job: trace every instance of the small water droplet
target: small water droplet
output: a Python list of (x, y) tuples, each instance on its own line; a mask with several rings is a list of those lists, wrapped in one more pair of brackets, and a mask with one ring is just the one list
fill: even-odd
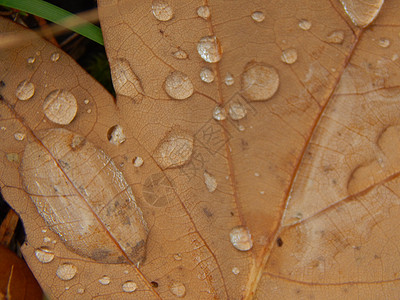
[(174, 282), (176, 283), (173, 283), (170, 289), (172, 293), (173, 294), (177, 297), (181, 298), (185, 296), (186, 292), (186, 289), (183, 283), (178, 282)]
[(46, 116), (49, 120), (53, 122), (58, 124), (65, 125), (69, 124), (75, 118), (77, 111), (78, 107), (77, 102), (73, 94), (68, 91), (58, 89), (51, 92), (45, 99), (43, 105), (43, 109)]
[(290, 49), (287, 49), (282, 52), (281, 59), (282, 61), (288, 64), (292, 64), (296, 62), (297, 60), (297, 50), (293, 48), (288, 48)]
[(123, 143), (126, 139), (126, 137), (123, 131), (123, 129), (120, 125), (116, 125), (112, 127), (111, 127), (108, 132), (107, 135), (109, 142), (115, 145), (118, 145)]
[(124, 270), (123, 273), (125, 274), (129, 274), (129, 271), (128, 270)]
[(251, 249), (253, 245), (251, 237), (251, 235), (248, 228), (243, 226), (237, 226), (232, 229), (230, 233), (230, 240), (233, 246), (237, 249), (241, 251), (247, 251)]
[(14, 162), (19, 163), (20, 160), (19, 155), (18, 153), (7, 153), (6, 156), (7, 160), (11, 162)]
[(395, 61), (399, 59), (399, 56), (396, 52), (395, 54), (393, 54), (391, 59), (393, 60), (391, 61)]
[(222, 49), (219, 40), (214, 36), (206, 36), (202, 38), (201, 38), (197, 45), (197, 49), (199, 54), (204, 61), (211, 63), (215, 63), (221, 60), (222, 56)]
[(60, 56), (61, 55), (57, 52), (55, 52), (51, 54), (50, 58), (52, 62), (55, 62), (59, 60)]
[(241, 130), (241, 132), (245, 130), (245, 127), (243, 125), (239, 125), (238, 128), (240, 132)]
[(259, 11), (254, 11), (256, 12), (253, 12), (251, 16), (254, 21), (257, 22), (262, 22), (265, 18), (265, 16), (263, 12)]
[(133, 162), (134, 167), (141, 167), (143, 165), (144, 161), (142, 157), (136, 157)]
[(305, 19), (303, 19), (299, 21), (298, 25), (301, 29), (306, 31), (310, 29), (312, 25), (311, 22)]
[(41, 231), (42, 233), (46, 233), (47, 231), (47, 229), (42, 229)]
[(67, 286), (66, 285), (65, 290), (69, 290), (70, 288), (71, 287)]
[(138, 77), (133, 71), (128, 60), (120, 58), (115, 59), (111, 59), (110, 62), (112, 79), (113, 85), (117, 94), (122, 95), (128, 97), (132, 97), (136, 100), (141, 100), (144, 94), (144, 91), (141, 82)]
[(77, 267), (74, 265), (70, 263), (62, 263), (58, 268), (56, 272), (56, 275), (62, 280), (70, 280), (75, 277), (75, 276), (77, 272)]
[(342, 44), (344, 39), (344, 31), (333, 31), (335, 32), (331, 32), (327, 37), (327, 42), (335, 44)]
[(230, 86), (234, 84), (234, 79), (232, 74), (231, 73), (227, 73), (225, 77), (224, 81), (227, 86)]
[(47, 237), (44, 237), (43, 240), (44, 243), (47, 243), (52, 241), (51, 238)]
[(171, 54), (177, 59), (181, 60), (186, 59), (188, 58), (188, 54), (183, 50), (181, 49), (179, 49)]
[(265, 191), (260, 191), (260, 194), (263, 195), (265, 194)]
[(16, 92), (16, 97), (20, 100), (24, 101), (28, 100), (33, 97), (33, 96), (35, 92), (35, 85), (27, 80), (23, 80), (17, 87)]
[(82, 288), (78, 288), (77, 291), (78, 294), (83, 294), (85, 290)]
[(173, 18), (173, 10), (171, 6), (169, 5), (167, 1), (163, 0), (154, 0), (152, 3), (152, 12), (155, 18), (160, 21), (167, 21)]
[(15, 133), (14, 136), (15, 139), (19, 141), (25, 140), (24, 139), (26, 135), (25, 133)]
[(246, 116), (247, 112), (246, 108), (241, 104), (239, 103), (232, 103), (229, 108), (229, 113), (230, 117), (234, 120), (238, 120), (242, 119)]
[(51, 262), (54, 258), (55, 255), (54, 254), (50, 249), (44, 246), (41, 247), (35, 250), (35, 255), (38, 260), (42, 263), (47, 263)]
[(29, 64), (33, 64), (36, 60), (36, 58), (34, 57), (30, 57), (27, 59), (27, 63)]
[(174, 253), (174, 259), (178, 261), (181, 261), (182, 259), (182, 255), (180, 253), (176, 253), (175, 255)]
[(213, 111), (213, 117), (214, 119), (219, 121), (227, 119), (226, 118), (226, 114), (224, 109), (219, 106), (216, 106)]
[(390, 46), (390, 40), (386, 38), (380, 38), (378, 41), (379, 46), (382, 46), (380, 47), (386, 48)]
[(237, 275), (241, 272), (240, 271), (237, 267), (233, 267), (232, 269), (232, 273), (235, 275)]
[(89, 104), (90, 101), (87, 99), (86, 99), (83, 101), (85, 105)]
[(105, 285), (106, 285), (110, 284), (111, 280), (109, 276), (104, 275), (103, 277), (99, 279), (100, 284)]
[(250, 63), (246, 66), (241, 78), (241, 84), (242, 92), (243, 96), (249, 100), (254, 101), (261, 101), (270, 99), (274, 95), (278, 89), (279, 85), (279, 76), (275, 68), (261, 63)]
[(215, 73), (210, 69), (206, 67), (205, 67), (201, 69), (200, 73), (200, 77), (203, 82), (210, 83), (214, 81), (215, 77)]
[(137, 288), (137, 286), (135, 282), (131, 281), (126, 281), (122, 286), (123, 291), (126, 292), (130, 293), (135, 291)]
[(166, 92), (170, 97), (174, 99), (183, 100), (188, 98), (193, 94), (194, 90), (193, 84), (187, 75), (183, 73), (178, 71), (173, 71), (175, 72), (170, 73), (167, 77), (164, 84), (164, 88)]
[(87, 113), (89, 114), (93, 111), (91, 109), (87, 109)]
[(204, 172), (204, 181), (207, 188), (209, 192), (214, 192), (216, 190), (217, 186), (217, 182), (214, 176), (213, 176), (207, 172)]
[(202, 18), (204, 19), (208, 19), (210, 16), (210, 10), (208, 6), (202, 6), (198, 7), (197, 11), (197, 15)]
[(256, 173), (255, 171), (254, 176), (259, 177), (260, 175), (257, 171)]

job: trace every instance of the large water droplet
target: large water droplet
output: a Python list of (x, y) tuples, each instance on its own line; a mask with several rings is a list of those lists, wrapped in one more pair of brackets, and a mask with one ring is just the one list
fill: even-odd
[(193, 93), (194, 89), (193, 85), (191, 81), (187, 75), (183, 73), (178, 71), (175, 71), (170, 74), (167, 77), (165, 81), (164, 86), (166, 92), (171, 98), (181, 100), (189, 98)]
[(167, 1), (163, 0), (154, 0), (152, 3), (152, 10), (153, 14), (157, 20), (162, 21), (167, 21), (173, 18), (173, 10), (172, 8)]
[(224, 81), (227, 86), (230, 86), (234, 84), (234, 78), (232, 74), (231, 73), (227, 73), (225, 77)]
[(220, 61), (222, 57), (222, 49), (219, 40), (214, 36), (206, 36), (202, 38), (201, 38), (197, 45), (197, 49), (199, 54), (205, 62), (214, 63)]
[(205, 184), (209, 192), (214, 192), (216, 190), (217, 186), (217, 182), (214, 176), (213, 176), (207, 172), (204, 172), (204, 178)]
[(35, 250), (35, 255), (38, 260), (43, 263), (47, 263), (51, 262), (54, 258), (55, 255), (54, 255), (53, 251), (48, 248), (44, 246)]
[(103, 277), (99, 279), (100, 284), (105, 285), (106, 285), (110, 284), (111, 280), (109, 276), (104, 275)]
[(126, 292), (130, 293), (135, 291), (137, 288), (137, 284), (135, 282), (131, 281), (126, 281), (122, 286), (123, 291)]
[(14, 136), (15, 139), (19, 141), (25, 140), (24, 139), (26, 135), (25, 133), (15, 133)]
[(65, 125), (69, 124), (75, 117), (77, 112), (78, 105), (76, 100), (72, 93), (68, 91), (60, 90), (59, 89), (51, 92), (46, 98), (43, 105), (43, 109), (45, 114), (47, 118), (53, 122), (58, 124)]
[(353, 23), (357, 26), (364, 27), (368, 26), (378, 15), (385, 0), (371, 0), (367, 1), (363, 0), (340, 0), (343, 6), (346, 13), (350, 18)]
[(328, 34), (327, 38), (327, 42), (335, 44), (342, 44), (344, 39), (344, 31), (334, 31), (329, 34)]
[(16, 93), (16, 97), (20, 100), (24, 101), (29, 100), (33, 96), (35, 92), (35, 88), (33, 83), (29, 82), (28, 80), (24, 80), (17, 86)]
[(128, 60), (120, 58), (118, 59), (112, 59), (110, 65), (111, 69), (112, 79), (113, 85), (117, 94), (122, 95), (129, 97), (132, 97), (137, 100), (141, 100), (144, 94), (144, 90), (138, 77), (133, 71)]
[(186, 293), (186, 289), (183, 283), (178, 282), (174, 282), (176, 283), (173, 283), (170, 289), (172, 293), (173, 294), (177, 297), (182, 298), (180, 297), (184, 297)]
[(77, 272), (77, 267), (74, 265), (70, 263), (62, 263), (58, 268), (56, 272), (56, 275), (62, 280), (70, 280), (75, 277), (75, 276)]
[(118, 145), (123, 143), (126, 139), (126, 137), (123, 131), (123, 129), (120, 125), (116, 125), (112, 127), (111, 127), (108, 132), (107, 135), (109, 142), (115, 145)]
[(297, 50), (293, 48), (288, 48), (290, 49), (287, 49), (282, 52), (281, 59), (282, 61), (288, 64), (292, 64), (296, 62), (297, 60)]
[(197, 10), (197, 12), (198, 16), (204, 19), (208, 19), (210, 16), (210, 10), (208, 6), (200, 6)]
[(210, 83), (214, 81), (215, 77), (215, 73), (210, 69), (206, 67), (205, 67), (201, 69), (200, 73), (200, 77), (203, 82)]
[(232, 103), (229, 108), (229, 113), (230, 117), (234, 120), (238, 120), (242, 119), (246, 116), (247, 112), (246, 108), (241, 104), (239, 103)]
[(386, 38), (380, 38), (378, 41), (379, 46), (383, 48), (386, 48), (390, 46), (390, 40)]
[(179, 49), (171, 54), (177, 59), (181, 60), (186, 59), (188, 58), (188, 54), (183, 50), (181, 49)]
[(52, 62), (55, 62), (59, 60), (60, 56), (61, 55), (57, 52), (55, 52), (51, 54), (50, 58)]
[(251, 237), (251, 235), (248, 228), (243, 226), (237, 226), (232, 229), (230, 233), (230, 240), (233, 246), (237, 249), (241, 251), (247, 251), (251, 249), (253, 245)]
[(279, 86), (279, 75), (274, 67), (259, 63), (249, 63), (246, 67), (241, 77), (241, 81), (242, 95), (249, 100), (254, 101), (261, 101), (270, 99), (276, 92)]
[(301, 19), (303, 20), (300, 20), (298, 24), (301, 29), (306, 31), (310, 29), (312, 25), (311, 22), (305, 19)]
[(219, 121), (227, 119), (226, 118), (226, 114), (224, 109), (219, 106), (218, 106), (214, 108), (213, 113), (213, 117), (214, 119)]
[(265, 18), (265, 16), (263, 12), (259, 11), (254, 11), (256, 12), (253, 12), (251, 16), (254, 21), (257, 22), (262, 22)]

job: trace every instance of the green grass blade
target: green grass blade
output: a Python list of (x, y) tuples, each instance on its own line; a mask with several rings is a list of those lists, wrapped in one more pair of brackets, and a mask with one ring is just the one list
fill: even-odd
[[(11, 8), (20, 10), (40, 17), (70, 29), (71, 30), (96, 42), (101, 45), (104, 45), (102, 34), (100, 28), (89, 22), (65, 10), (47, 2), (42, 0), (0, 0), (0, 5)], [(71, 25), (77, 23), (81, 25)]]

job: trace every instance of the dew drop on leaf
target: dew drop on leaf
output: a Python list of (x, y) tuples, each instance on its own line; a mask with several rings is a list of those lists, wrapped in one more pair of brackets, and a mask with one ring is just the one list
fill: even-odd
[(62, 263), (58, 268), (56, 272), (56, 275), (62, 280), (66, 280), (64, 281), (70, 280), (75, 277), (75, 276), (77, 272), (77, 267), (74, 265), (70, 263)]
[(23, 80), (17, 87), (16, 92), (16, 97), (20, 100), (24, 101), (28, 100), (33, 97), (33, 96), (35, 92), (35, 85), (27, 80)]
[(177, 282), (174, 282), (170, 288), (171, 293), (177, 297), (180, 298), (184, 297), (186, 294), (186, 289), (183, 283)]
[(30, 57), (27, 59), (27, 63), (29, 64), (33, 64), (36, 60), (36, 58), (34, 57)]
[(82, 288), (78, 288), (77, 291), (78, 294), (83, 294), (85, 290)]
[(216, 190), (217, 186), (217, 182), (214, 176), (213, 176), (207, 172), (204, 172), (204, 181), (207, 188), (209, 192), (214, 192)]
[(231, 103), (229, 109), (229, 113), (230, 117), (234, 120), (238, 120), (242, 119), (246, 116), (247, 112), (246, 108), (241, 104), (239, 103)]
[(215, 78), (215, 73), (210, 69), (211, 68), (205, 67), (201, 69), (200, 73), (200, 77), (203, 82), (209, 83), (213, 82)]
[(7, 153), (6, 156), (7, 160), (11, 162), (14, 162), (19, 163), (20, 160), (19, 155), (18, 153)]
[(346, 13), (350, 18), (354, 25), (362, 27), (366, 27), (376, 18), (379, 13), (384, 2), (384, 0), (373, 0), (369, 1), (359, 0), (340, 0)]
[(225, 84), (228, 86), (230, 86), (234, 84), (234, 78), (232, 74), (231, 73), (227, 73), (224, 79)]
[(234, 275), (238, 275), (240, 272), (239, 268), (235, 267), (233, 267), (232, 270), (232, 272)]
[(178, 49), (178, 50), (172, 53), (173, 57), (175, 57), (177, 59), (181, 60), (186, 59), (188, 58), (188, 54), (183, 50), (182, 49)]
[(14, 137), (17, 141), (21, 141), (24, 140), (24, 139), (26, 135), (27, 134), (21, 133), (16, 133), (15, 132)]
[(129, 293), (134, 292), (137, 288), (137, 286), (135, 282), (131, 281), (125, 281), (127, 282), (123, 283), (122, 288), (123, 291)]
[(379, 46), (383, 48), (386, 48), (390, 46), (390, 40), (386, 38), (380, 38), (378, 41)]
[(292, 64), (296, 62), (297, 60), (297, 50), (293, 48), (290, 48), (283, 51), (282, 50), (281, 60), (286, 63), (288, 64)]
[(182, 255), (179, 253), (175, 253), (177, 254), (173, 254), (175, 255), (173, 256), (176, 261), (178, 261), (182, 260)]
[(256, 12), (253, 12), (251, 16), (254, 21), (257, 22), (262, 22), (265, 18), (265, 16), (263, 12), (259, 11), (254, 11)]
[(35, 250), (35, 255), (38, 260), (43, 263), (47, 263), (51, 262), (54, 258), (54, 252), (48, 248), (44, 246), (41, 247)]
[(133, 161), (134, 168), (135, 167), (141, 167), (143, 165), (144, 161), (142, 157), (136, 157)]
[(208, 6), (202, 6), (198, 7), (197, 11), (197, 15), (202, 18), (204, 19), (208, 19), (210, 16), (210, 10)]
[(107, 133), (107, 137), (110, 143), (116, 145), (122, 144), (126, 139), (123, 129), (120, 125), (114, 125), (109, 129)]
[(219, 121), (227, 119), (226, 118), (226, 114), (224, 109), (219, 106), (216, 106), (213, 111), (213, 117), (214, 119)]
[(278, 89), (279, 85), (279, 76), (275, 68), (261, 63), (249, 63), (245, 68), (245, 69), (241, 76), (241, 83), (242, 95), (247, 99), (251, 101), (261, 101), (270, 99), (274, 95)]
[(163, 0), (154, 0), (152, 3), (152, 12), (155, 18), (160, 21), (167, 21), (173, 18), (173, 10), (172, 8), (167, 1)]
[(57, 62), (59, 59), (60, 58), (60, 54), (57, 52), (55, 52), (51, 54), (50, 58), (52, 62)]
[(251, 240), (251, 235), (247, 227), (243, 226), (238, 226), (234, 228), (233, 228), (230, 233), (230, 240), (233, 246), (237, 249), (241, 251), (247, 251), (251, 249), (253, 245), (252, 238)]
[(103, 285), (107, 285), (110, 284), (111, 280), (109, 276), (104, 275), (104, 276), (99, 279), (99, 283)]
[(199, 54), (204, 61), (211, 63), (215, 63), (221, 60), (222, 56), (222, 49), (219, 40), (214, 36), (206, 36), (202, 38), (201, 38), (197, 45), (197, 49)]
[(342, 44), (344, 40), (344, 31), (338, 30), (340, 31), (334, 31), (327, 35), (327, 42), (335, 44)]
[(299, 21), (298, 25), (301, 29), (306, 31), (310, 29), (312, 25), (311, 22), (305, 19), (303, 19)]
[(133, 71), (128, 60), (120, 58), (116, 59), (110, 59), (110, 65), (113, 85), (117, 94), (129, 97), (133, 97), (136, 100), (141, 100), (144, 94), (144, 91), (141, 82), (138, 77)]
[(51, 121), (58, 124), (62, 125), (66, 125), (70, 123), (75, 118), (77, 111), (78, 107), (76, 99), (73, 94), (68, 91), (58, 89), (51, 92), (45, 99), (43, 106), (43, 110), (47, 118)]
[(193, 94), (194, 90), (193, 84), (187, 75), (179, 71), (175, 71), (171, 73), (167, 76), (167, 77), (164, 84), (164, 88), (166, 92), (170, 97), (174, 99), (183, 100), (188, 98)]

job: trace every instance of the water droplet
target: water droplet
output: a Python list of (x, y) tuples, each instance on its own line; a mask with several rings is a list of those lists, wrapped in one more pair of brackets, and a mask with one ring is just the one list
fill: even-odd
[(210, 16), (210, 10), (208, 6), (200, 6), (197, 10), (197, 15), (202, 18), (204, 19), (208, 19)]
[(47, 237), (44, 237), (43, 240), (44, 243), (48, 243), (52, 241), (51, 238)]
[(34, 57), (30, 57), (27, 59), (27, 63), (29, 64), (33, 64), (36, 60), (36, 58)]
[(137, 286), (135, 282), (131, 281), (126, 281), (122, 286), (123, 291), (126, 292), (130, 293), (135, 291), (137, 288)]
[(192, 154), (193, 148), (193, 137), (185, 132), (177, 131), (170, 131), (166, 136), (159, 144), (156, 149), (153, 155), (154, 158), (162, 169), (171, 168), (181, 166), (185, 164), (190, 158)]
[(25, 138), (26, 134), (24, 133), (15, 133), (14, 136), (15, 139), (19, 141), (21, 141)]
[(104, 275), (103, 277), (99, 279), (99, 281), (102, 285), (106, 285), (110, 284), (111, 280), (109, 276)]
[(378, 15), (383, 4), (384, 0), (363, 1), (357, 0), (356, 1), (352, 0), (340, 0), (346, 13), (350, 18), (353, 23), (357, 26), (364, 27), (368, 26)]
[(181, 49), (179, 49), (171, 54), (177, 59), (184, 60), (182, 59), (187, 59), (188, 57), (187, 53), (183, 50)]
[(50, 58), (52, 62), (55, 62), (59, 60), (60, 56), (61, 55), (57, 52), (55, 52), (51, 54)]
[(75, 277), (75, 276), (77, 272), (77, 268), (75, 265), (68, 263), (62, 263), (58, 268), (56, 272), (56, 275), (62, 280), (70, 280)]
[(217, 186), (217, 182), (214, 176), (213, 176), (207, 172), (204, 172), (204, 181), (207, 188), (209, 192), (214, 192), (216, 190)]
[(297, 60), (297, 50), (293, 48), (288, 48), (290, 49), (287, 49), (282, 52), (281, 59), (282, 61), (288, 64), (292, 64), (296, 62)]
[(44, 246), (41, 247), (35, 250), (35, 255), (38, 260), (43, 263), (47, 263), (51, 262), (54, 258), (55, 255), (54, 254), (50, 249)]
[(228, 73), (227, 73), (225, 77), (224, 81), (227, 86), (230, 86), (234, 84), (234, 79), (232, 74)]
[(17, 86), (16, 93), (16, 97), (20, 100), (24, 101), (28, 100), (34, 96), (35, 90), (34, 84), (28, 81), (29, 80), (24, 80)]
[(47, 229), (42, 229), (41, 231), (42, 233), (46, 233), (47, 231)]
[(312, 25), (311, 22), (305, 19), (303, 19), (299, 21), (298, 25), (301, 29), (306, 31), (310, 29)]
[(141, 83), (137, 75), (133, 71), (128, 60), (120, 58), (116, 59), (110, 59), (110, 65), (113, 85), (117, 94), (122, 95), (128, 97), (132, 97), (138, 100), (141, 100), (144, 94), (144, 91)]
[(177, 297), (181, 298), (185, 296), (186, 292), (186, 289), (183, 283), (178, 282), (174, 282), (176, 283), (173, 283), (170, 289), (172, 293), (173, 294)]
[(229, 108), (229, 113), (230, 117), (234, 120), (238, 120), (242, 119), (246, 116), (247, 112), (246, 108), (241, 104), (239, 103), (232, 103)]
[(257, 22), (262, 22), (265, 18), (265, 16), (263, 12), (259, 11), (254, 11), (256, 12), (253, 12), (251, 16), (254, 21)]
[(274, 67), (259, 63), (249, 63), (246, 67), (241, 77), (241, 81), (242, 95), (249, 100), (254, 101), (261, 101), (270, 99), (274, 95), (278, 89), (279, 85), (279, 75)]
[(213, 113), (213, 117), (214, 119), (219, 121), (227, 119), (226, 118), (226, 114), (224, 109), (219, 106), (218, 106), (214, 108)]
[(265, 191), (260, 191), (260, 194), (263, 195), (265, 194)]
[(380, 47), (386, 48), (390, 46), (390, 40), (386, 38), (380, 38), (378, 41), (379, 46), (382, 46)]
[(85, 105), (89, 104), (90, 101), (87, 99), (86, 99), (83, 101)]
[(237, 226), (232, 229), (230, 233), (230, 240), (233, 246), (237, 249), (241, 251), (247, 251), (251, 249), (253, 245), (251, 237), (251, 235), (248, 228), (243, 226)]
[(257, 171), (256, 173), (255, 171), (254, 176), (259, 177), (260, 175)]
[(53, 122), (58, 124), (65, 125), (69, 124), (75, 118), (77, 111), (78, 107), (77, 102), (73, 94), (68, 91), (58, 89), (51, 92), (45, 99), (43, 105), (43, 109), (46, 116), (49, 120)]
[(83, 294), (85, 290), (82, 288), (78, 288), (77, 291), (78, 294)]
[(89, 114), (93, 111), (91, 109), (87, 109), (87, 113)]
[(237, 267), (233, 267), (232, 269), (232, 273), (235, 275), (237, 275), (241, 272), (240, 271)]
[(128, 270), (124, 270), (123, 273), (125, 274), (129, 274), (129, 271)]
[(7, 153), (6, 156), (7, 160), (11, 162), (14, 162), (19, 163), (20, 160), (19, 155), (18, 153)]
[(327, 37), (327, 42), (335, 44), (342, 44), (344, 39), (344, 31), (333, 31), (335, 32), (331, 32)]
[(206, 67), (205, 67), (201, 69), (200, 73), (200, 77), (203, 82), (210, 83), (214, 81), (215, 77), (215, 73), (210, 69)]
[(197, 49), (199, 54), (204, 61), (211, 63), (215, 63), (221, 60), (222, 56), (222, 49), (219, 40), (214, 36), (206, 36), (202, 38), (201, 38), (197, 45)]
[(394, 61), (398, 60), (399, 58), (399, 56), (396, 52), (394, 55), (393, 53), (391, 60)]
[(109, 142), (115, 145), (118, 145), (123, 143), (126, 139), (126, 137), (123, 131), (123, 129), (120, 125), (116, 125), (112, 127), (111, 127), (108, 132), (107, 135)]
[(244, 131), (245, 129), (246, 128), (242, 125), (239, 125), (238, 127), (239, 131)]
[(169, 5), (167, 1), (163, 0), (154, 0), (152, 3), (152, 10), (153, 14), (157, 20), (162, 21), (167, 21), (173, 18), (173, 10), (171, 6)]
[(191, 81), (187, 75), (183, 73), (178, 71), (174, 71), (168, 75), (165, 81), (164, 86), (166, 92), (171, 98), (181, 100), (189, 98), (193, 93), (194, 89), (193, 85)]
[(178, 261), (181, 261), (182, 259), (182, 255), (179, 253), (175, 254), (174, 255), (174, 259)]
[(143, 165), (144, 161), (142, 157), (136, 157), (133, 161), (134, 168), (135, 167), (141, 167)]

